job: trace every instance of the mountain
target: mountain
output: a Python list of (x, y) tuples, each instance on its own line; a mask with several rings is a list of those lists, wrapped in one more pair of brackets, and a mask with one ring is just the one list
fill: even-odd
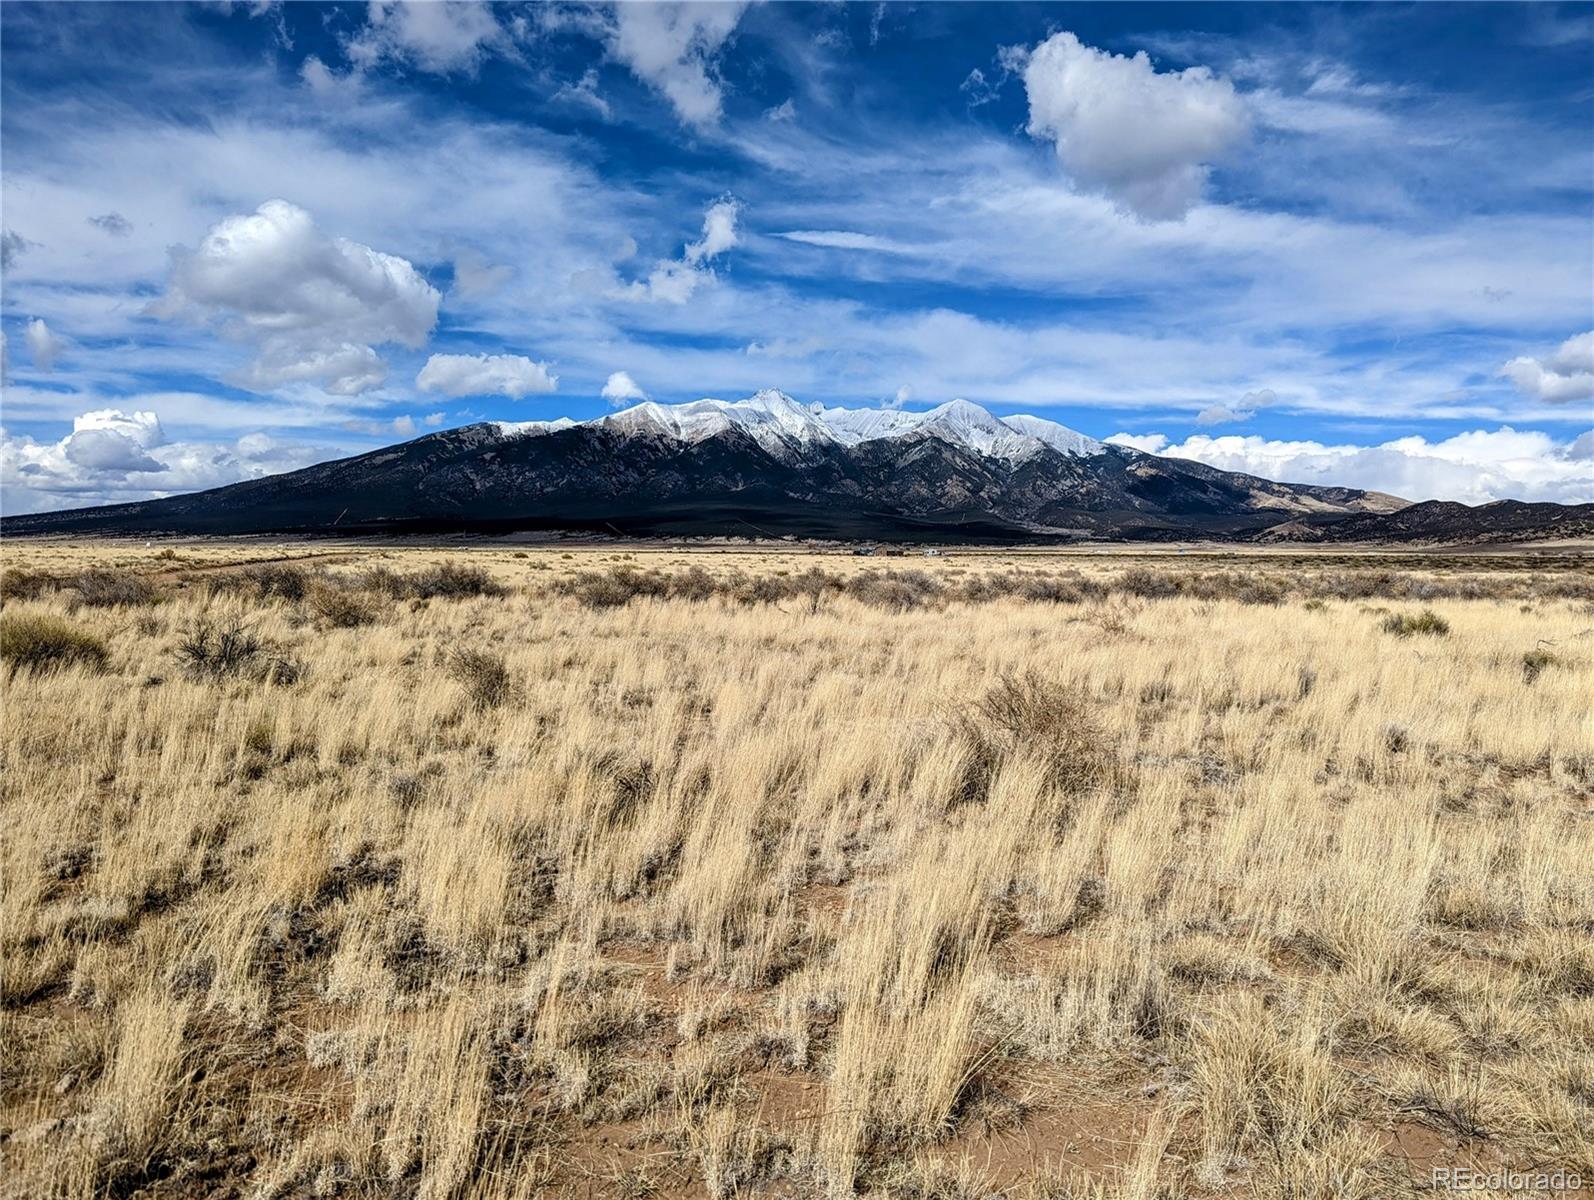
[(369, 453), (208, 491), (137, 503), (10, 517), (2, 523), (6, 534), (96, 532), (255, 533), (484, 532), (541, 529), (675, 536), (713, 534), (863, 538), (991, 540), (1106, 538), (1254, 537), (1293, 527), (1303, 539), (1332, 538), (1343, 523), (1366, 532), (1410, 509), (1403, 499), (1353, 489), (1280, 483), (1102, 443), (1037, 416), (1000, 417), (960, 400), (923, 412), (807, 407), (776, 390), (738, 401), (702, 400), (674, 406), (646, 403), (590, 421), (487, 422), (444, 431)]
[(1430, 501), (1413, 504), (1389, 514), (1358, 514), (1326, 526), (1298, 527), (1294, 521), (1262, 532), (1258, 540), (1359, 542), (1365, 541), (1421, 543), (1468, 542), (1472, 543), (1505, 542), (1559, 538), (1586, 538), (1594, 536), (1594, 504), (1568, 505), (1502, 500), (1474, 507), (1449, 501)]

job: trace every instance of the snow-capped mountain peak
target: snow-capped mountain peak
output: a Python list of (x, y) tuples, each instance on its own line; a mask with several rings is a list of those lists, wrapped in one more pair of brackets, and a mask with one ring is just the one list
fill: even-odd
[(1058, 423), (1028, 414), (1020, 414), (1002, 418), (1003, 424), (1020, 434), (1040, 441), (1062, 453), (1080, 456), (1088, 456), (1103, 452), (1105, 444)]
[[(1028, 415), (1000, 418), (968, 400), (956, 399), (925, 411), (807, 407), (778, 389), (764, 389), (745, 399), (730, 401), (708, 398), (672, 406), (648, 401), (586, 423), (629, 436), (654, 436), (693, 443), (735, 428), (753, 438), (765, 450), (781, 458), (817, 445), (834, 444), (851, 447), (875, 440), (932, 437), (983, 457), (1019, 462), (1047, 448), (1064, 454), (1086, 456), (1102, 452), (1104, 444), (1054, 422)], [(577, 424), (563, 418), (554, 422), (496, 423), (505, 436), (551, 432)]]

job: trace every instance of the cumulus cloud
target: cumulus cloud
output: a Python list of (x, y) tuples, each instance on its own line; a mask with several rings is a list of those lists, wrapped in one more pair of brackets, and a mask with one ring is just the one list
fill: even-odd
[(89, 412), (75, 418), (73, 431), (58, 446), (65, 459), (79, 467), (94, 471), (133, 472), (157, 472), (165, 469), (164, 465), (149, 457), (146, 452), (163, 444), (165, 439), (157, 414), (149, 411), (124, 412), (115, 408)]
[(763, 114), (764, 119), (768, 121), (778, 123), (795, 121), (797, 114), (796, 106), (792, 98), (789, 97), (780, 104), (766, 109)]
[(1051, 141), (1065, 168), (1079, 183), (1102, 191), (1144, 218), (1169, 219), (1183, 216), (1200, 198), (1210, 164), (1240, 142), (1250, 128), (1246, 108), (1230, 81), (1201, 66), (1159, 74), (1144, 51), (1127, 58), (1086, 45), (1070, 32), (1059, 32), (1033, 50), (1023, 68), (1030, 112), (1027, 130), (1034, 137)]
[(1105, 439), (1108, 444), (1118, 445), (1152, 454), (1159, 454), (1169, 443), (1169, 439), (1164, 435), (1157, 433), (1142, 435), (1118, 432)]
[(1548, 403), (1563, 403), (1594, 398), (1594, 330), (1570, 337), (1552, 354), (1543, 359), (1524, 356), (1512, 359), (1503, 366), (1501, 373), (1512, 381), (1524, 394)]
[(84, 413), (74, 419), (72, 431), (57, 442), (44, 442), (0, 432), (0, 502), (6, 512), (16, 513), (137, 500), (219, 486), (305, 466), (335, 456), (335, 449), (281, 441), (261, 433), (249, 433), (231, 443), (167, 442), (155, 412), (108, 409)]
[(626, 371), (616, 371), (610, 375), (601, 392), (601, 396), (613, 406), (618, 407), (625, 404), (644, 401), (648, 399), (647, 395)]
[(1590, 434), (1562, 443), (1544, 432), (1503, 427), (1493, 430), (1472, 430), (1435, 442), (1416, 435), (1370, 446), (1265, 439), (1257, 436), (1192, 436), (1177, 445), (1161, 434), (1135, 435), (1120, 433), (1106, 439), (1111, 443), (1285, 482), (1344, 486), (1384, 492), (1415, 500), (1442, 499), (1478, 504), (1504, 499), (1582, 503), (1594, 501), (1594, 481), (1589, 470)]
[(527, 395), (553, 392), (557, 386), (557, 377), (549, 373), (547, 365), (519, 355), (463, 355), (433, 354), (417, 375), (416, 383), (424, 391), (441, 393), (451, 397), (486, 395), (499, 395), (518, 400)]
[(716, 125), (721, 115), (723, 92), (713, 67), (719, 51), (734, 31), (746, 6), (742, 0), (721, 3), (714, 0), (679, 3), (624, 3), (616, 5), (609, 41), (611, 53), (641, 80), (664, 95), (683, 123), (702, 130)]
[(381, 384), (387, 369), (373, 347), (388, 342), (416, 349), (425, 343), (436, 323), (440, 295), (406, 260), (318, 230), (309, 212), (283, 200), (269, 200), (253, 214), (228, 217), (209, 230), (196, 249), (173, 249), (167, 293), (149, 309), (154, 315), (171, 318), (186, 314), (219, 324), (227, 335), (256, 344), (258, 357), (237, 381), (251, 390), (269, 390), (289, 383), (312, 382), (334, 395), (354, 395)]
[(57, 362), (67, 347), (66, 341), (51, 331), (43, 319), (35, 318), (26, 325), (24, 336), (35, 367), (41, 371), (48, 372), (53, 370)]
[(740, 207), (736, 199), (726, 198), (714, 202), (706, 211), (700, 239), (685, 245), (680, 260), (660, 259), (645, 280), (634, 281), (615, 293), (619, 298), (684, 304), (700, 285), (715, 278), (709, 261), (739, 244), (738, 221)]
[(437, 75), (474, 71), (488, 48), (506, 37), (489, 4), (448, 0), (373, 0), (368, 9), (368, 24), (345, 46), (350, 62), (362, 70), (371, 70), (385, 61), (407, 64)]
[(272, 339), (265, 344), (259, 357), (246, 369), (232, 377), (232, 381), (249, 390), (263, 392), (298, 383), (315, 384), (330, 395), (353, 396), (380, 386), (388, 376), (387, 364), (371, 346), (351, 344), (314, 348), (295, 342)]

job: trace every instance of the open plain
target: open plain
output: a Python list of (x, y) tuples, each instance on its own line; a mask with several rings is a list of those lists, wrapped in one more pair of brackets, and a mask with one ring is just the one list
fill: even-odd
[(16, 541), (6, 547), (0, 651), (4, 659), (2, 1192), (7, 1196), (508, 1197), (1377, 1197), (1424, 1193), (1436, 1166), (1594, 1174), (1594, 577), (1577, 549), (1468, 554), (972, 551), (884, 558), (791, 548)]

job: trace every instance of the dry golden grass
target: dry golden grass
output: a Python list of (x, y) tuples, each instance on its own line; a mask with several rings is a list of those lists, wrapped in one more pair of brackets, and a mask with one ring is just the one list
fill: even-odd
[(1198, 556), (961, 553), (888, 562), (794, 551), (43, 543), (6, 547), (5, 645), (81, 635), (104, 653), (6, 657), (4, 672), (2, 1195), (503, 1198), (536, 1196), (1375, 1197), (1417, 1193), (1433, 1165), (1594, 1170), (1594, 588), (1581, 559), (1251, 555), (1239, 564)]

